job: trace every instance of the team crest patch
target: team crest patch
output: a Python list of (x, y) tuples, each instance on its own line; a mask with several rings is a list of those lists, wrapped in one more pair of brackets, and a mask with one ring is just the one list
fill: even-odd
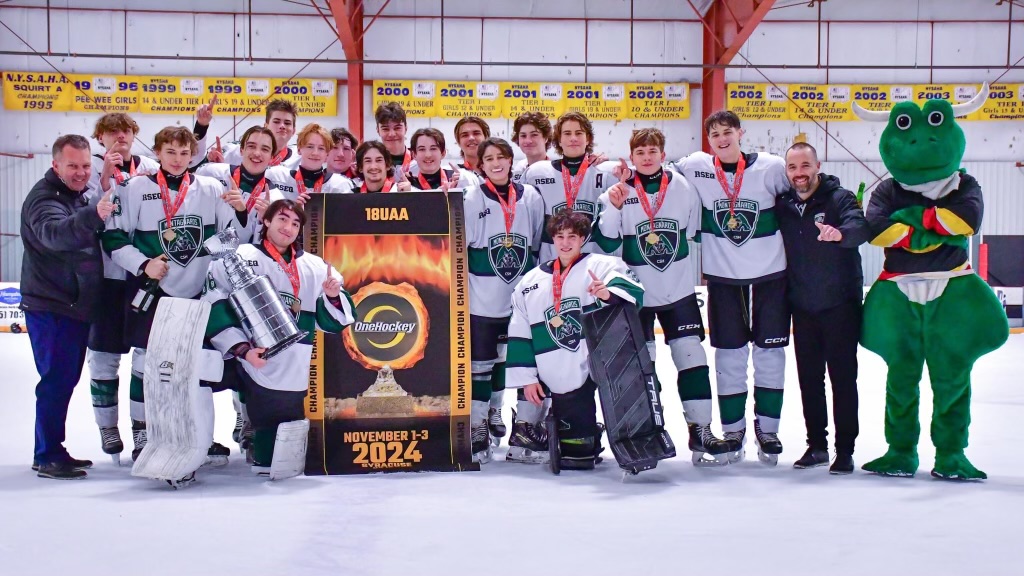
[(582, 326), (580, 321), (581, 307), (579, 298), (563, 298), (560, 304), (560, 317), (562, 321), (557, 327), (552, 327), (551, 320), (556, 316), (553, 306), (548, 308), (545, 312), (545, 325), (552, 340), (561, 348), (574, 352), (578, 350), (583, 339)]
[(491, 266), (496, 276), (508, 284), (519, 278), (527, 263), (528, 253), (527, 240), (525, 236), (517, 234), (506, 235), (499, 234), (490, 238), (488, 245), (488, 255)]
[[(587, 216), (592, 225), (596, 217), (597, 211), (596, 203), (577, 199), (572, 207), (575, 212), (581, 212)], [(553, 206), (551, 210), (552, 215), (558, 214), (566, 209), (567, 203), (563, 201)], [(588, 236), (584, 242), (585, 244), (591, 240), (591, 236)]]
[(741, 246), (753, 236), (759, 215), (759, 204), (755, 201), (741, 198), (736, 200), (733, 210), (730, 210), (730, 199), (720, 199), (715, 201), (714, 208), (715, 220), (725, 237), (736, 246)]
[[(168, 255), (170, 260), (183, 267), (187, 266), (200, 252), (203, 238), (203, 223), (200, 217), (191, 215), (173, 217), (169, 228), (166, 220), (160, 220), (158, 224), (158, 234), (164, 253)], [(174, 234), (168, 234), (169, 229)]]
[(638, 249), (644, 260), (651, 266), (660, 271), (665, 271), (675, 259), (679, 241), (679, 227), (677, 222), (667, 219), (655, 219), (653, 231), (649, 220), (641, 221), (636, 227), (636, 240)]

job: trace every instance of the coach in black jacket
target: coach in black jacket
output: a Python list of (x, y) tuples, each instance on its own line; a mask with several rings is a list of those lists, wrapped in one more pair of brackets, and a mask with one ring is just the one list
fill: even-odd
[(826, 465), (829, 460), (826, 428), (828, 421), (824, 383), (826, 366), (832, 384), (836, 458), (830, 470), (834, 474), (852, 473), (854, 444), (858, 434), (857, 353), (862, 313), (863, 275), (858, 246), (869, 240), (870, 233), (867, 222), (852, 192), (841, 187), (837, 177), (819, 173), (820, 165), (813, 147), (805, 143), (796, 143), (786, 152), (786, 163), (791, 189), (776, 199), (776, 214), (784, 242), (787, 260), (788, 299), (793, 313), (794, 345), (807, 434), (808, 451), (793, 465), (798, 469)]
[(40, 378), (36, 391), (35, 449), (33, 467), (41, 477), (61, 479), (84, 478), (91, 461), (73, 459), (64, 447), (66, 417), (73, 389), (81, 377), (90, 325), (102, 282), (102, 265), (97, 236), (114, 207), (108, 195), (100, 198), (91, 206), (84, 198), (92, 168), (89, 142), (80, 135), (66, 135), (57, 139), (53, 146), (53, 166), (33, 188), (24, 201), (21, 217), (21, 236), (24, 246), (21, 286), (22, 303), (35, 362)]

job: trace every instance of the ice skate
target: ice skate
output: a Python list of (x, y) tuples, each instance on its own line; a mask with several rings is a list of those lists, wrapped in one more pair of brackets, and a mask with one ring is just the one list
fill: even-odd
[(769, 466), (776, 466), (778, 461), (778, 455), (782, 453), (783, 447), (776, 433), (767, 433), (762, 431), (758, 420), (755, 419), (755, 440), (758, 447), (758, 457), (761, 462)]
[(472, 444), (473, 461), (481, 464), (485, 464), (491, 461), (493, 450), (490, 439), (488, 426), (486, 422), (479, 422), (472, 425), (471, 430), (471, 440)]
[(507, 433), (507, 429), (505, 423), (503, 422), (500, 408), (490, 407), (488, 413), (488, 425), (491, 442), (494, 446), (500, 445), (501, 440)]
[(234, 428), (232, 432), (232, 440), (236, 443), (240, 443), (241, 441), (244, 422), (241, 413), (236, 413), (236, 420)]
[(120, 466), (120, 454), (124, 449), (123, 443), (120, 437), (118, 428), (115, 426), (113, 427), (100, 427), (101, 443), (103, 452), (111, 456), (113, 462), (116, 466)]
[(167, 484), (176, 490), (182, 489), (192, 486), (196, 481), (195, 476), (195, 472), (193, 472), (180, 479), (176, 480), (166, 480)]
[(228, 464), (230, 453), (230, 449), (216, 442), (214, 442), (210, 447), (208, 451), (207, 459), (203, 466), (210, 466), (219, 467)]
[(509, 438), (509, 449), (506, 455), (506, 461), (530, 464), (542, 464), (548, 462), (549, 457), (547, 433), (543, 426), (523, 421), (515, 421), (512, 428), (512, 432)]
[(729, 463), (729, 443), (714, 436), (709, 425), (688, 424), (689, 442), (688, 446), (692, 453), (691, 458), (692, 465), (700, 467), (723, 466)]
[(742, 461), (745, 457), (745, 429), (735, 431), (725, 432), (723, 436), (723, 441), (727, 443), (728, 447), (728, 460), (730, 464)]
[(132, 457), (133, 461), (137, 461), (139, 457), (147, 442), (146, 424), (142, 421), (132, 420), (132, 432), (134, 448), (132, 452)]

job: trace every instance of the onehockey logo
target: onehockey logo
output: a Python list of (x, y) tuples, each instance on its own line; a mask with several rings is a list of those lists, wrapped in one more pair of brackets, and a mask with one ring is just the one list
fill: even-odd
[(368, 296), (357, 305), (357, 317), (361, 319), (352, 326), (353, 335), (361, 352), (383, 363), (399, 358), (409, 352), (419, 329), (416, 310), (410, 302), (397, 294), (389, 293), (379, 293)]
[[(664, 272), (675, 259), (680, 236), (678, 223), (673, 220), (657, 218), (654, 222), (653, 231), (649, 220), (644, 220), (636, 225), (636, 235), (635, 239), (639, 251), (645, 262), (659, 271)], [(658, 238), (652, 243), (652, 232)]]
[[(169, 226), (166, 220), (160, 220), (158, 224), (158, 235), (162, 249), (169, 256), (170, 260), (182, 267), (186, 267), (199, 253), (202, 245), (203, 235), (203, 223), (200, 217), (191, 215), (173, 217)], [(173, 231), (173, 239), (166, 234), (168, 227)]]
[(519, 234), (512, 234), (507, 236), (503, 233), (489, 238), (488, 255), (491, 266), (496, 276), (508, 284), (518, 279), (524, 270), (528, 260), (528, 250), (526, 237)]
[[(582, 213), (586, 215), (591, 224), (594, 222), (597, 212), (595, 203), (593, 202), (577, 199), (573, 206), (573, 211)], [(554, 205), (551, 209), (551, 214), (554, 215), (566, 210), (567, 203), (564, 201)], [(589, 236), (583, 241), (586, 243), (590, 241), (591, 236)]]
[(759, 216), (759, 204), (755, 201), (741, 198), (736, 200), (735, 205), (730, 209), (730, 199), (717, 199), (714, 204), (714, 214), (715, 220), (724, 237), (736, 246), (741, 246), (753, 236)]
[(580, 345), (583, 339), (582, 326), (580, 321), (581, 307), (580, 298), (563, 298), (560, 304), (558, 316), (563, 320), (559, 326), (553, 327), (550, 321), (556, 316), (553, 305), (545, 311), (545, 325), (549, 335), (558, 347), (574, 352), (578, 351)]

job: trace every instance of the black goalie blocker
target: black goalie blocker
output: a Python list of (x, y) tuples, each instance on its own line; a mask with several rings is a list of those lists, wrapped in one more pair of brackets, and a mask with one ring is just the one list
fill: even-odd
[(634, 304), (624, 303), (597, 309), (583, 315), (583, 330), (588, 346), (591, 377), (597, 385), (609, 443), (613, 454), (620, 468), (631, 474), (655, 468), (659, 460), (676, 457), (676, 449), (664, 426), (660, 397), (655, 382), (655, 369), (647, 348), (637, 309)]

